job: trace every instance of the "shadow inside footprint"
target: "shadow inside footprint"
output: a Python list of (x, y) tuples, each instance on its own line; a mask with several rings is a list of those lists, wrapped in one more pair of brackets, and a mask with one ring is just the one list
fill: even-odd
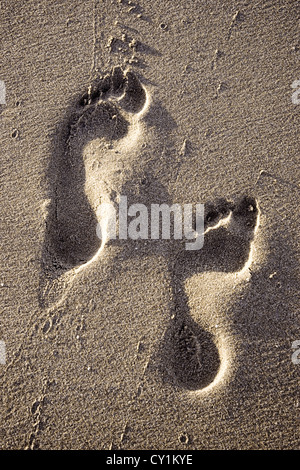
[(48, 256), (47, 265), (55, 269), (60, 268), (68, 269), (86, 262), (94, 255), (99, 248), (101, 242), (96, 233), (97, 220), (94, 212), (90, 205), (85, 192), (85, 183), (86, 179), (84, 162), (82, 156), (84, 147), (94, 139), (101, 138), (111, 141), (119, 139), (126, 135), (128, 128), (128, 123), (120, 114), (114, 105), (110, 103), (103, 102), (95, 107), (87, 108), (70, 127), (68, 141), (65, 147), (65, 151), (59, 157), (55, 154), (49, 168), (48, 175), (49, 180), (53, 182), (52, 189), (52, 198), (47, 223), (47, 231), (45, 239), (44, 256)]
[(181, 290), (180, 295), (175, 297), (175, 317), (166, 333), (163, 341), (164, 345), (163, 349), (162, 357), (164, 373), (165, 378), (174, 380), (180, 386), (189, 390), (197, 390), (205, 387), (212, 383), (219, 369), (221, 363), (218, 349), (214, 341), (213, 335), (199, 326), (198, 324), (191, 319), (186, 295)]

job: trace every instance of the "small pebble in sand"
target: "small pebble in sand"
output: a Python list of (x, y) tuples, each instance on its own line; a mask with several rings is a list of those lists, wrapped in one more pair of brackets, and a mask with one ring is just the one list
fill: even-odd
[(180, 435), (179, 438), (180, 443), (184, 444), (188, 444), (189, 442), (189, 438), (187, 434), (185, 433), (184, 433)]

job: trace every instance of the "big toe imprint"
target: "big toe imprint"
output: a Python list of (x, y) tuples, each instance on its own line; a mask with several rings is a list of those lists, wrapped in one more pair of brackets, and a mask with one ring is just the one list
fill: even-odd
[[(234, 203), (219, 201), (216, 205), (208, 204), (205, 211), (205, 232), (204, 245), (202, 250), (181, 252), (176, 258), (175, 262), (172, 266), (173, 284), (174, 312), (170, 326), (164, 338), (162, 354), (164, 373), (166, 377), (185, 389), (192, 390), (200, 390), (213, 383), (221, 368), (221, 358), (214, 337), (195, 323), (190, 314), (188, 298), (185, 293), (185, 281), (195, 274), (215, 271), (227, 273), (235, 273), (241, 271), (249, 261), (251, 247), (258, 224), (259, 212), (256, 199), (246, 196)], [(203, 305), (203, 309), (209, 310), (210, 305)], [(217, 297), (218, 292), (214, 292)]]

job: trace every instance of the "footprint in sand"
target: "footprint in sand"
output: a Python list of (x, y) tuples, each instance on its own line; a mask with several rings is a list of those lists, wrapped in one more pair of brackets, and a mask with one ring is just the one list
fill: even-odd
[[(199, 251), (183, 251), (176, 256), (175, 260), (170, 266), (173, 278), (174, 313), (171, 324), (164, 337), (162, 350), (162, 360), (164, 375), (180, 386), (190, 390), (200, 390), (213, 383), (221, 368), (221, 359), (213, 335), (199, 326), (191, 317), (188, 297), (185, 292), (185, 281), (196, 274), (213, 272), (234, 273), (242, 272), (251, 262), (251, 250), (255, 232), (259, 222), (259, 210), (255, 198), (244, 196), (234, 203), (221, 200), (214, 204), (205, 205), (204, 224), (204, 247)], [(218, 292), (214, 291), (214, 295), (218, 296)], [(204, 309), (210, 309), (205, 304)]]
[[(70, 282), (78, 270), (97, 258), (103, 246), (95, 231), (100, 218), (98, 208), (102, 202), (116, 202), (128, 182), (135, 177), (139, 156), (142, 117), (148, 108), (148, 94), (133, 72), (125, 73), (117, 66), (111, 73), (90, 86), (88, 93), (81, 98), (70, 124), (63, 154), (55, 159), (49, 175), (52, 179), (52, 197), (47, 216), (47, 227), (43, 257), (43, 275), (41, 283), (41, 303), (43, 307), (57, 306), (66, 296)], [(198, 251), (182, 251), (166, 250), (165, 254), (172, 281), (174, 308), (171, 323), (165, 334), (160, 354), (160, 361), (163, 366), (163, 374), (179, 385), (189, 390), (200, 390), (213, 383), (220, 370), (221, 364), (220, 355), (213, 336), (192, 319), (184, 283), (196, 274), (213, 272), (238, 273), (249, 263), (254, 235), (258, 224), (259, 212), (256, 200), (251, 197), (244, 197), (234, 203), (223, 200), (205, 206), (205, 236), (204, 247)], [(148, 251), (153, 254), (154, 243), (149, 240)]]
[(51, 197), (46, 216), (46, 233), (44, 245), (40, 289), (40, 302), (42, 307), (48, 307), (58, 301), (77, 268), (84, 265), (95, 257), (101, 248), (101, 241), (97, 235), (96, 228), (98, 223), (97, 210), (102, 202), (114, 202), (115, 197), (120, 193), (123, 184), (133, 176), (134, 161), (137, 157), (138, 141), (140, 134), (140, 119), (147, 104), (147, 96), (146, 91), (132, 71), (125, 72), (119, 67), (115, 67), (111, 73), (93, 83), (86, 94), (81, 98), (69, 123), (67, 139), (61, 155), (54, 155), (48, 174), (51, 186)]

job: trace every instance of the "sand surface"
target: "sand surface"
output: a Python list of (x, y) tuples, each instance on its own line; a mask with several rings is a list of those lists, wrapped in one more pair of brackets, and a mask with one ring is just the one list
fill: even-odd
[[(292, 360), (293, 343), (300, 340), (299, 317), (299, 100), (295, 80), (299, 80), (299, 2), (290, 0), (237, 1), (101, 0), (36, 0), (1, 3), (1, 79), (5, 84), (7, 104), (0, 104), (1, 157), (0, 345), (5, 344), (6, 358), (1, 365), (0, 449), (299, 449), (299, 359)], [(120, 195), (127, 195), (129, 203), (206, 204), (207, 223), (203, 249), (187, 252), (182, 242), (171, 240), (100, 240), (96, 232), (100, 202), (118, 202)], [(224, 209), (219, 227), (213, 216)], [(214, 203), (225, 197), (225, 207)]]

